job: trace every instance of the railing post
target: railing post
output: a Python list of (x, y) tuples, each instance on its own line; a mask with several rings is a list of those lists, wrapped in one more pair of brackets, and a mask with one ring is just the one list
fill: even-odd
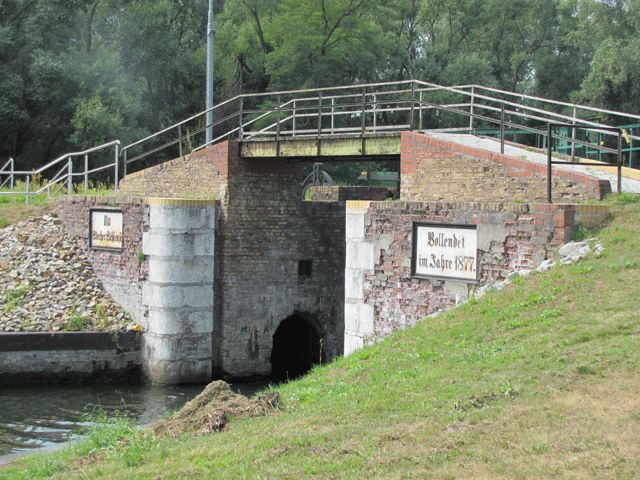
[(363, 87), (362, 90), (361, 112), (361, 136), (364, 136), (365, 129), (366, 101), (366, 87)]
[(117, 143), (115, 144), (114, 173), (114, 187), (117, 192), (119, 188), (119, 167), (119, 144)]
[(243, 135), (243, 102), (244, 104), (242, 95), (239, 100), (239, 115), (238, 136), (238, 140), (241, 140)]
[(552, 203), (552, 127), (551, 123), (548, 123), (547, 128), (547, 199), (548, 203)]
[[(576, 130), (575, 126), (573, 127), (572, 128), (572, 134), (571, 155), (571, 162), (574, 163), (575, 161), (575, 148)], [(573, 107), (572, 124), (575, 125), (576, 123), (576, 107)]]
[(29, 204), (30, 183), (30, 175), (27, 175), (26, 178), (26, 185), (25, 200), (25, 204)]
[(292, 111), (292, 136), (295, 137), (296, 135), (296, 100), (293, 100)]
[(622, 166), (623, 162), (622, 157), (622, 131), (618, 129), (617, 148), (617, 188), (618, 194), (622, 193)]
[(501, 111), (500, 132), (500, 148), (501, 154), (504, 154), (505, 131), (505, 111), (504, 102), (501, 102)]
[(366, 98), (366, 86), (363, 86), (362, 91), (362, 100), (361, 123), (361, 155), (363, 156), (366, 154), (365, 149), (366, 149), (365, 138), (365, 132)]
[(377, 111), (376, 113), (377, 107), (377, 98), (375, 94), (372, 95), (373, 102), (372, 106), (373, 116), (373, 132), (375, 133), (377, 129)]
[(419, 131), (423, 131), (423, 103), (422, 105), (423, 99), (423, 93), (421, 90), (419, 93)]
[(474, 127), (474, 118), (475, 112), (474, 114), (475, 93), (475, 88), (473, 85), (471, 88), (470, 110), (470, 116), (469, 127), (470, 133), (473, 131)]
[(182, 142), (182, 137), (181, 124), (179, 124), (178, 127), (178, 143), (179, 153), (179, 157), (183, 157)]
[(123, 153), (123, 173), (122, 177), (123, 179), (126, 177), (127, 173), (127, 156), (128, 150), (125, 148), (122, 153)]
[(88, 159), (88, 154), (85, 154), (84, 159), (84, 193), (86, 194), (88, 190), (88, 172), (89, 168), (87, 167), (89, 166)]
[(333, 96), (331, 99), (331, 134), (334, 134), (335, 124), (334, 120), (335, 110), (335, 99)]
[(317, 122), (318, 120), (317, 133), (317, 156), (320, 157), (321, 155), (321, 141), (322, 119), (322, 94), (321, 90), (318, 94), (318, 117)]
[(414, 119), (415, 97), (415, 82), (411, 82), (411, 97), (410, 118), (410, 131), (413, 131)]
[(14, 175), (15, 167), (15, 161), (12, 156), (10, 164), (11, 165), (10, 184), (10, 189), (13, 190), (15, 185), (15, 173)]
[(68, 162), (68, 171), (67, 173), (68, 177), (67, 182), (67, 193), (70, 194), (72, 193), (73, 179), (72, 173), (73, 173), (72, 161), (72, 157), (69, 157)]
[(276, 157), (280, 157), (280, 131), (281, 109), (281, 97), (279, 93), (277, 96), (277, 102), (276, 111), (277, 115), (276, 128)]

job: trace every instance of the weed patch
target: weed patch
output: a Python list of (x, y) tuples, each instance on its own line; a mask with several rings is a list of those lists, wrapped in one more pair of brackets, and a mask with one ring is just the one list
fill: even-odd
[(4, 296), (5, 298), (4, 312), (9, 313), (13, 312), (31, 289), (31, 284), (28, 282), (24, 282), (18, 286), (7, 289)]

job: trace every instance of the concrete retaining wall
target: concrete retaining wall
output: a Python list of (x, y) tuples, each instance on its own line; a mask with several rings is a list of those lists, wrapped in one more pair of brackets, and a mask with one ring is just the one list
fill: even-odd
[(8, 333), (0, 334), (0, 385), (12, 385), (54, 383), (130, 382), (142, 380), (141, 335), (137, 333), (69, 332), (61, 333)]

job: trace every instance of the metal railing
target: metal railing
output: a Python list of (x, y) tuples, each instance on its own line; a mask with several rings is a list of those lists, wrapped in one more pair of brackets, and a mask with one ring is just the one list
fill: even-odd
[[(122, 162), (122, 178), (131, 172), (134, 164), (142, 168), (186, 155), (222, 140), (236, 138), (243, 141), (271, 140), (276, 142), (276, 156), (280, 156), (280, 141), (289, 138), (311, 138), (317, 141), (317, 155), (322, 156), (320, 139), (334, 136), (354, 136), (362, 139), (362, 154), (365, 155), (365, 138), (370, 135), (407, 130), (473, 133), (475, 129), (495, 125), (500, 129), (500, 149), (504, 152), (505, 130), (514, 129), (546, 137), (548, 146), (558, 141), (571, 143), (571, 161), (575, 161), (576, 146), (583, 146), (616, 156), (620, 150), (614, 146), (621, 136), (615, 126), (596, 120), (601, 116), (611, 117), (617, 124), (639, 122), (640, 115), (631, 114), (526, 95), (478, 85), (443, 86), (417, 80), (401, 81), (238, 95), (190, 117), (118, 149), (120, 144), (117, 140), (85, 151), (67, 154), (33, 172), (14, 172), (14, 162), (10, 160), (0, 170), (0, 183), (4, 186), (7, 182), (15, 186), (15, 175), (26, 176), (27, 185), (31, 174), (44, 172), (67, 161), (67, 169), (60, 169), (39, 192), (50, 190), (66, 181), (68, 192), (72, 191), (74, 177), (83, 177), (86, 190), (89, 175), (114, 167), (114, 182), (117, 189), (119, 157)], [(115, 162), (89, 170), (86, 155), (111, 146), (116, 146)], [(597, 133), (604, 138), (602, 145), (577, 136), (578, 131)], [(73, 172), (71, 158), (85, 156), (85, 166)], [(571, 131), (562, 133), (556, 129), (549, 134), (548, 123), (566, 127)], [(214, 135), (210, 142), (203, 141), (207, 127), (213, 127)], [(215, 120), (207, 125), (206, 116), (212, 112)], [(640, 141), (640, 137), (631, 136), (631, 140)]]
[[(25, 203), (29, 203), (30, 196), (42, 194), (46, 192), (49, 197), (66, 186), (67, 195), (74, 191), (74, 177), (80, 177), (85, 193), (89, 190), (89, 176), (113, 167), (114, 184), (116, 189), (118, 188), (119, 172), (119, 154), (120, 140), (115, 140), (83, 151), (68, 153), (63, 155), (35, 170), (29, 171), (14, 170), (15, 161), (11, 158), (0, 170), (0, 189), (9, 183), (9, 190), (0, 190), (0, 195), (24, 195)], [(89, 169), (89, 154), (110, 148), (114, 147), (114, 162)], [(32, 180), (40, 176), (44, 177), (44, 184), (33, 189)], [(74, 171), (73, 165), (76, 158), (83, 159), (83, 169)], [(18, 183), (23, 184), (25, 189), (17, 189)], [(48, 178), (44, 176), (50, 174), (56, 172)], [(25, 180), (20, 181), (21, 177)], [(54, 170), (57, 166), (58, 170)]]
[[(577, 126), (574, 124), (562, 124), (558, 123), (554, 124), (549, 123), (547, 126), (547, 137), (549, 140), (547, 143), (547, 203), (553, 203), (552, 194), (553, 165), (565, 165), (572, 166), (576, 165), (575, 163), (553, 159), (553, 140), (556, 136), (552, 133), (554, 129), (566, 127), (579, 128), (586, 128)], [(616, 168), (616, 174), (617, 192), (622, 194), (622, 169), (623, 165), (622, 150), (622, 144), (623, 134), (621, 128), (609, 128), (600, 126), (599, 129), (606, 130), (617, 136), (617, 148), (615, 149), (617, 162), (614, 164), (608, 164), (600, 162), (594, 162), (582, 161), (577, 165), (584, 166), (588, 166), (609, 167)]]

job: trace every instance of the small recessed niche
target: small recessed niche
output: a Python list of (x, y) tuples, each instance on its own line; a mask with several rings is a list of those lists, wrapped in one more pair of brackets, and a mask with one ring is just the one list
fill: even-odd
[(312, 271), (313, 261), (309, 259), (305, 260), (299, 260), (298, 263), (298, 277), (300, 278), (305, 277), (309, 277), (312, 275)]

